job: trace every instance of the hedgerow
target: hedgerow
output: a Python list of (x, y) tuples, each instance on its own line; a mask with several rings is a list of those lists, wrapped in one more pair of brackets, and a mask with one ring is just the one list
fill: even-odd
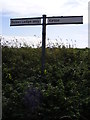
[(90, 116), (89, 112), (90, 110), (90, 56), (90, 49), (87, 48), (83, 49), (62, 48), (46, 48), (45, 63), (45, 68), (44, 75), (42, 78), (41, 71), (41, 48), (28, 48), (30, 47), (14, 48), (2, 47), (2, 90), (3, 100), (2, 104), (3, 114), (2, 120), (11, 120), (9, 119), (18, 120), (58, 120), (63, 119), (84, 120), (89, 120)]

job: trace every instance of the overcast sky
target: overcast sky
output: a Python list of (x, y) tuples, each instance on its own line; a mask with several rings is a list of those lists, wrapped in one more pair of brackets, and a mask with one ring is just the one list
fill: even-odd
[(30, 27), (10, 27), (10, 18), (25, 17), (40, 17), (44, 14), (46, 14), (48, 16), (81, 16), (82, 14), (83, 18), (83, 25), (75, 25), (51, 26), (47, 26), (47, 38), (54, 39), (59, 38), (59, 37), (65, 40), (66, 39), (70, 40), (71, 39), (76, 40), (78, 45), (76, 46), (81, 47), (79, 46), (84, 47), (88, 46), (88, 4), (89, 0), (0, 0), (0, 17), (3, 19), (0, 19), (0, 28), (3, 28), (1, 29), (0, 30), (0, 34), (10, 36), (33, 36), (35, 35), (41, 37), (42, 33), (41, 34), (42, 29), (41, 26), (37, 27), (38, 26)]

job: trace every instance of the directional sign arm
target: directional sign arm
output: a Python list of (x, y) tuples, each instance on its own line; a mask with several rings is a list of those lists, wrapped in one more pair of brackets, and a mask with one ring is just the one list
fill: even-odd
[(18, 26), (31, 25), (41, 25), (41, 17), (36, 17), (38, 18), (20, 18), (14, 19), (10, 19), (10, 26)]
[(83, 16), (60, 16), (62, 17), (58, 16), (60, 17), (48, 17), (48, 20), (47, 25), (51, 25), (62, 24), (83, 24)]

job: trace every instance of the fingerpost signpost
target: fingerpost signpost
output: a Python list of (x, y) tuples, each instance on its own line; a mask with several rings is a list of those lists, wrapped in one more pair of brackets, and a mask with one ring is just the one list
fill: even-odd
[[(24, 26), (28, 25), (32, 26), (37, 25), (42, 25), (42, 67), (41, 72), (42, 70), (42, 77), (44, 75), (45, 65), (45, 53), (46, 39), (46, 26), (49, 25), (56, 25), (71, 24), (83, 24), (83, 16), (60, 16), (46, 17), (46, 15), (44, 15), (41, 17), (27, 18), (20, 18), (10, 19), (10, 26)], [(41, 20), (42, 18), (42, 22), (41, 24)], [(46, 21), (47, 19), (47, 23)]]

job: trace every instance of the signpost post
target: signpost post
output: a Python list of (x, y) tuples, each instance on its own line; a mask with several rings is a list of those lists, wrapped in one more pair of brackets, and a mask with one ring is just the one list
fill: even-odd
[[(10, 19), (10, 26), (19, 26), (34, 25), (42, 25), (42, 71), (41, 69), (42, 73), (42, 77), (44, 75), (45, 65), (45, 51), (46, 37), (46, 25), (57, 25), (61, 24), (59, 25), (66, 24), (83, 24), (83, 16), (60, 16), (46, 17), (46, 15), (41, 16), (43, 17), (28, 18), (22, 18)], [(42, 22), (41, 24), (41, 20), (42, 18)], [(47, 18), (47, 22), (46, 24), (46, 20)]]
[(43, 15), (43, 19), (42, 28), (42, 75), (44, 75), (45, 63), (45, 51), (46, 39), (46, 15)]

